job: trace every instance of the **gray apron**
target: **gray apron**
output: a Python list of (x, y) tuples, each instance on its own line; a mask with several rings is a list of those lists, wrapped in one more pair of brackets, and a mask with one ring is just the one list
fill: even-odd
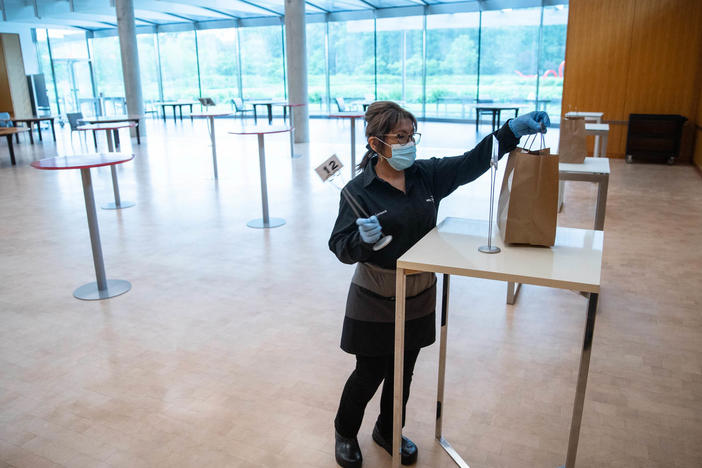
[[(353, 276), (346, 306), (346, 316), (352, 319), (375, 322), (394, 322), (395, 306), (396, 270), (387, 269), (368, 263), (358, 262)], [(434, 273), (425, 272), (406, 276), (406, 320), (410, 320), (424, 316), (434, 312), (436, 297), (436, 278)]]

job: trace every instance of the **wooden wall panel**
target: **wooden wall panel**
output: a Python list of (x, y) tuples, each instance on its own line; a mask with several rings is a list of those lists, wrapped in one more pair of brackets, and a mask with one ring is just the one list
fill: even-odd
[(563, 101), (562, 110), (602, 111), (610, 125), (608, 152), (610, 157), (623, 157), (626, 143), (626, 124), (630, 113), (671, 113), (685, 115), (689, 120), (681, 156), (689, 156), (692, 150), (694, 126), (697, 121), (700, 83), (699, 71), (702, 63), (702, 0), (570, 0)]
[(2, 34), (2, 40), (5, 62), (5, 68), (12, 98), (13, 116), (18, 117), (26, 117), (32, 115), (32, 111), (29, 91), (21, 49), (19, 34)]
[(9, 84), (7, 76), (5, 72), (6, 67), (5, 64), (5, 56), (2, 45), (2, 41), (0, 39), (0, 112), (7, 112), (11, 114), (13, 110), (12, 101)]

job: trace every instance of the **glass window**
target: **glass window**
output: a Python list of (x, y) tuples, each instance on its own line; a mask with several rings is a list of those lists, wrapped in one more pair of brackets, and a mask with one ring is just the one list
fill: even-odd
[(184, 31), (182, 32), (169, 32), (159, 33), (159, 42), (161, 57), (161, 69), (164, 99), (165, 101), (193, 100), (199, 97), (196, 54), (195, 49), (195, 31)]
[(560, 120), (563, 85), (563, 76), (565, 65), (565, 52), (568, 10), (568, 6), (559, 5), (554, 7), (544, 7), (541, 55), (541, 61), (539, 69), (540, 78), (539, 85), (539, 110), (545, 110), (549, 113), (552, 123), (556, 123)]
[(252, 27), (240, 28), (243, 94), (245, 99), (285, 99), (285, 86), (283, 52), (282, 42), (283, 38), (281, 26), (268, 26), (266, 27)]
[(536, 86), (538, 69), (537, 65), (541, 8), (529, 8), (516, 10), (486, 11), (482, 13), (482, 27), (480, 71), (479, 99), (482, 101), (514, 104), (520, 106), (520, 112), (533, 110), (536, 106)]
[(142, 94), (146, 107), (149, 107), (148, 104), (160, 100), (158, 80), (158, 61), (156, 43), (156, 34), (140, 34), (137, 37)]
[(427, 17), (427, 58), (426, 115), (430, 117), (451, 118), (472, 118), (472, 110), (477, 94), (478, 72), (478, 47), (480, 15), (476, 13), (466, 13), (431, 15)]
[(395, 101), (400, 103), (418, 116), (422, 116), (422, 104), (423, 92), (422, 87), (423, 65), (423, 17), (403, 17), (382, 19), (377, 20), (377, 67), (378, 99)]
[(98, 96), (100, 100), (101, 112), (106, 115), (127, 114), (123, 79), (119, 39), (116, 35), (110, 37), (100, 37), (91, 39), (91, 54), (96, 85)]
[(231, 99), (239, 96), (238, 83), (236, 35), (236, 28), (201, 30), (197, 32), (202, 92), (202, 96), (212, 98), (217, 105), (224, 105)]
[(330, 46), (329, 59), (330, 90), (332, 103), (332, 111), (336, 111), (334, 100), (341, 97), (346, 101), (355, 101), (374, 100), (375, 94), (374, 32), (374, 20), (358, 20), (360, 21), (334, 22), (329, 23)]
[(328, 99), (326, 87), (326, 41), (325, 39), (326, 23), (308, 23), (306, 26), (306, 39), (308, 78), (308, 95), (310, 107), (310, 113), (326, 113)]
[[(39, 71), (43, 75), (47, 93), (49, 100), (50, 113), (55, 115), (59, 113), (57, 102), (57, 96), (55, 90), (49, 50), (49, 45), (48, 41), (47, 30), (43, 29), (36, 29), (37, 45), (37, 51)], [(64, 111), (62, 107), (60, 111)]]
[(77, 32), (69, 30), (48, 30), (54, 64), (54, 68), (59, 105), (63, 112), (82, 112), (90, 115), (98, 112), (97, 104), (94, 98), (90, 73), (89, 57), (85, 32)]

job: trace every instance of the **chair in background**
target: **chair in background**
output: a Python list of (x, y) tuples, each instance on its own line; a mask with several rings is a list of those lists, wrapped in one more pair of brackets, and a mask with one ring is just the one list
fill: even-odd
[(346, 104), (343, 97), (336, 97), (335, 100), (336, 105), (339, 112), (346, 112), (350, 110)]
[(245, 108), (243, 101), (241, 98), (234, 98), (229, 101), (232, 103), (235, 113), (235, 115), (239, 115), (243, 120), (244, 115), (248, 113), (253, 113), (253, 109), (249, 109)]
[[(77, 129), (78, 126), (81, 125), (81, 121), (83, 118), (82, 112), (77, 112), (73, 113), (66, 113), (66, 117), (68, 121), (71, 132), (71, 146), (73, 143), (73, 134)], [(84, 132), (83, 131), (84, 136), (84, 140), (87, 147), (87, 140)], [(97, 147), (97, 143), (96, 144)]]

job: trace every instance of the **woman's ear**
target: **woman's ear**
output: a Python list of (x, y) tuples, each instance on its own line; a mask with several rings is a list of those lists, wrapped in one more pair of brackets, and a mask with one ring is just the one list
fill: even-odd
[(368, 142), (371, 147), (376, 154), (383, 154), (382, 151), (382, 144), (377, 137), (372, 136), (368, 138)]

